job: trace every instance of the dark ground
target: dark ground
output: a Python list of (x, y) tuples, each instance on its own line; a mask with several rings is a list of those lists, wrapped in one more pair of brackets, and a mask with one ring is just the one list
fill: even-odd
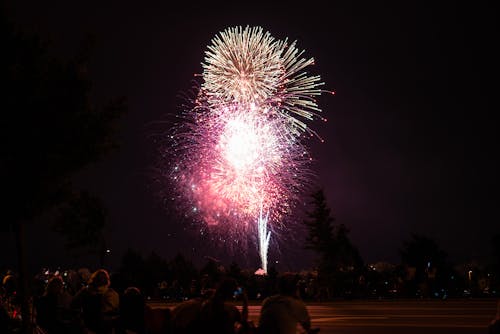
[[(313, 327), (320, 327), (320, 333), (333, 333), (337, 334), (358, 333), (368, 334), (383, 333), (406, 333), (410, 334), (419, 333), (431, 334), (444, 333), (474, 334), (487, 333), (487, 326), (496, 314), (496, 306), (497, 300), (491, 299), (483, 299), (479, 300), (405, 300), (341, 301), (326, 303), (314, 303), (308, 304), (308, 309), (312, 318)], [(249, 319), (257, 323), (261, 305), (251, 304), (249, 311)], [(154, 307), (173, 307), (172, 303), (168, 305), (161, 303), (150, 303)]]

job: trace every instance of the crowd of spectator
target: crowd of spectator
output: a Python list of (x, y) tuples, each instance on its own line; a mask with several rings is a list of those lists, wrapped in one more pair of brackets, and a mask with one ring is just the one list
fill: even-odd
[[(77, 272), (49, 273), (37, 277), (33, 286), (33, 295), (30, 301), (31, 307), (30, 322), (37, 333), (102, 334), (211, 333), (312, 333), (310, 318), (306, 307), (300, 298), (299, 275), (285, 274), (278, 277), (276, 294), (263, 299), (259, 323), (255, 324), (248, 320), (248, 300), (247, 291), (236, 279), (222, 275), (211, 288), (206, 288), (196, 296), (187, 297), (169, 307), (154, 307), (138, 287), (130, 286), (122, 291), (116, 291), (112, 286), (112, 279), (106, 270), (100, 269), (92, 273), (81, 271)], [(7, 333), (19, 331), (21, 320), (20, 307), (17, 292), (18, 282), (15, 273), (9, 272), (3, 277), (0, 298), (0, 333)]]

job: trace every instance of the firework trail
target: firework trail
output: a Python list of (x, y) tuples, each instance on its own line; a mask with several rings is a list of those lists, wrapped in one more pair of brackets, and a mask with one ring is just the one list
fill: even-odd
[(214, 38), (206, 51), (202, 74), (203, 82), (192, 100), (192, 104), (183, 115), (183, 121), (175, 128), (171, 138), (170, 150), (176, 159), (169, 175), (184, 202), (189, 204), (188, 212), (197, 217), (212, 230), (217, 230), (234, 240), (240, 240), (257, 229), (259, 250), (263, 269), (267, 272), (267, 254), (271, 232), (281, 228), (285, 217), (289, 216), (302, 188), (307, 181), (309, 156), (303, 142), (305, 138), (316, 133), (307, 126), (306, 121), (319, 117), (320, 110), (314, 98), (323, 92), (319, 76), (308, 76), (304, 69), (314, 63), (313, 59), (302, 58), (303, 51), (298, 50), (295, 42), (290, 44), (285, 40), (277, 40), (259, 27), (229, 28)]
[(258, 223), (259, 247), (259, 251), (262, 265), (262, 269), (267, 273), (267, 256), (271, 232), (267, 230), (267, 226), (269, 215), (269, 210), (264, 218), (262, 211), (262, 207), (261, 206), (260, 216), (259, 214)]

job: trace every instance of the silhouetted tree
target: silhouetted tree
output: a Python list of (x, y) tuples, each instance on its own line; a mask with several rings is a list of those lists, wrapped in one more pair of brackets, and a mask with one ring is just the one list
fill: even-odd
[(212, 258), (208, 258), (208, 260), (206, 264), (202, 267), (199, 274), (205, 277), (205, 282), (210, 288), (214, 288), (221, 278), (223, 273), (220, 270), (220, 263)]
[(198, 273), (194, 265), (191, 261), (186, 260), (184, 256), (180, 253), (175, 256), (175, 258), (168, 263), (169, 269), (173, 276), (172, 277), (173, 281), (177, 281), (182, 289), (186, 290), (189, 289), (192, 280), (197, 278)]
[(491, 265), (493, 274), (493, 278), (491, 284), (495, 289), (500, 289), (500, 234), (496, 234), (491, 238), (492, 250), (492, 261)]
[(170, 274), (168, 266), (167, 261), (160, 256), (155, 252), (153, 251), (148, 257), (145, 262), (146, 276), (146, 292), (153, 295), (153, 291), (151, 291), (151, 287), (157, 286), (162, 281), (166, 280)]
[(311, 195), (313, 199), (311, 203), (314, 211), (306, 213), (308, 218), (304, 222), (308, 230), (308, 234), (306, 240), (305, 248), (313, 250), (320, 254), (323, 257), (328, 256), (330, 248), (333, 242), (333, 224), (335, 220), (331, 215), (331, 210), (327, 205), (325, 196), (323, 191), (320, 190)]
[(436, 241), (428, 237), (413, 233), (410, 240), (403, 243), (403, 247), (400, 251), (400, 254), (402, 263), (415, 267), (419, 271), (424, 272), (429, 267), (443, 267), (446, 261), (446, 253), (442, 250), (440, 248)]
[(334, 258), (339, 270), (352, 270), (356, 267), (358, 269), (363, 266), (363, 261), (356, 247), (352, 243), (350, 239), (348, 238), (348, 234), (350, 231), (343, 223), (334, 227), (334, 238), (333, 249), (331, 250), (331, 254)]
[(307, 218), (304, 222), (308, 230), (308, 234), (306, 240), (305, 248), (314, 250), (320, 255), (319, 268), (319, 279), (321, 284), (327, 286), (336, 294), (341, 294), (348, 291), (352, 291), (358, 275), (363, 266), (363, 262), (358, 250), (352, 243), (348, 237), (349, 230), (344, 224), (336, 225), (333, 224), (335, 220), (328, 205), (323, 191), (319, 190), (312, 195), (312, 211), (307, 213)]
[(102, 267), (103, 263), (103, 257), (105, 250), (105, 242), (103, 234), (106, 218), (106, 210), (101, 200), (85, 191), (82, 191), (74, 196), (59, 208), (59, 216), (55, 221), (53, 229), (65, 237), (65, 248), (76, 258), (86, 254), (98, 254)]
[(228, 271), (227, 275), (232, 278), (234, 278), (237, 282), (242, 283), (244, 280), (244, 276), (242, 273), (242, 271), (238, 263), (233, 261), (230, 265)]
[(0, 124), (2, 161), (0, 165), (0, 171), (2, 175), (3, 223), (2, 229), (14, 231), (16, 236), (20, 279), (22, 283), (19, 292), (23, 301), (22, 310), (25, 328), (28, 324), (27, 284), (25, 267), (26, 247), (24, 240), (25, 223), (33, 221), (43, 213), (64, 199), (70, 185), (69, 179), (72, 174), (86, 165), (97, 160), (114, 147), (111, 137), (114, 122), (124, 110), (122, 101), (114, 101), (104, 108), (95, 108), (89, 100), (91, 85), (87, 70), (88, 53), (91, 43), (85, 43), (79, 55), (73, 61), (62, 61), (49, 56), (47, 43), (42, 42), (37, 36), (23, 34), (7, 21), (4, 16), (0, 16), (0, 39), (2, 46), (0, 58), (0, 77), (2, 112)]
[(415, 273), (414, 282), (429, 291), (423, 291), (423, 293), (428, 295), (432, 290), (436, 289), (436, 285), (447, 285), (446, 282), (450, 269), (446, 261), (447, 254), (441, 249), (435, 240), (419, 234), (412, 233), (410, 241), (405, 241), (400, 251), (401, 260), (402, 264), (415, 269)]
[(119, 269), (120, 275), (123, 285), (121, 288), (124, 289), (129, 286), (133, 286), (138, 287), (143, 290), (146, 286), (146, 264), (144, 259), (142, 255), (138, 252), (130, 248), (123, 254), (121, 261), (120, 267)]

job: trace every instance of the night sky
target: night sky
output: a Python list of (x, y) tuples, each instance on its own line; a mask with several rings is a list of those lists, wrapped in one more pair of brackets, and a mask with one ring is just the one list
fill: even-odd
[[(327, 88), (335, 91), (337, 95), (321, 97), (320, 103), (329, 122), (311, 124), (326, 142), (309, 141), (319, 183), (324, 189), (337, 222), (346, 224), (365, 261), (399, 262), (398, 249), (413, 231), (436, 239), (452, 260), (460, 262), (489, 255), (491, 234), (500, 232), (498, 221), (498, 184), (496, 156), (497, 130), (492, 111), (493, 93), (497, 94), (493, 63), (500, 59), (494, 50), (498, 40), (493, 9), (474, 3), (459, 6), (457, 2), (428, 6), (416, 1), (383, 2), (375, 1), (320, 4), (306, 1), (302, 5), (234, 2), (231, 6), (213, 5), (209, 0), (198, 6), (189, 1), (172, 4), (165, 1), (149, 5), (119, 1), (12, 1), (7, 4), (10, 19), (25, 30), (34, 32), (51, 41), (53, 53), (65, 58), (75, 55), (86, 34), (94, 34), (97, 42), (89, 69), (94, 82), (93, 101), (100, 104), (112, 97), (127, 96), (129, 110), (121, 120), (117, 139), (120, 149), (75, 176), (75, 184), (92, 191), (103, 199), (110, 213), (106, 234), (111, 252), (109, 264), (116, 264), (127, 247), (139, 248), (145, 255), (153, 250), (168, 259), (180, 251), (197, 262), (205, 255), (219, 256), (210, 244), (202, 245), (165, 211), (152, 178), (159, 147), (153, 139), (166, 115), (178, 111), (178, 93), (189, 89), (193, 74), (200, 73), (205, 49), (214, 35), (229, 26), (260, 25), (278, 39), (288, 37), (317, 60), (312, 72), (322, 76)], [(38, 265), (56, 265), (63, 260), (57, 237), (38, 226), (31, 227), (32, 259)], [(292, 268), (296, 262), (308, 267), (308, 256), (301, 251), (279, 253), (271, 247), (271, 261), (279, 260), (283, 268)], [(2, 235), (2, 253), (14, 250), (11, 236)], [(257, 252), (250, 250), (251, 255), (257, 262)]]

